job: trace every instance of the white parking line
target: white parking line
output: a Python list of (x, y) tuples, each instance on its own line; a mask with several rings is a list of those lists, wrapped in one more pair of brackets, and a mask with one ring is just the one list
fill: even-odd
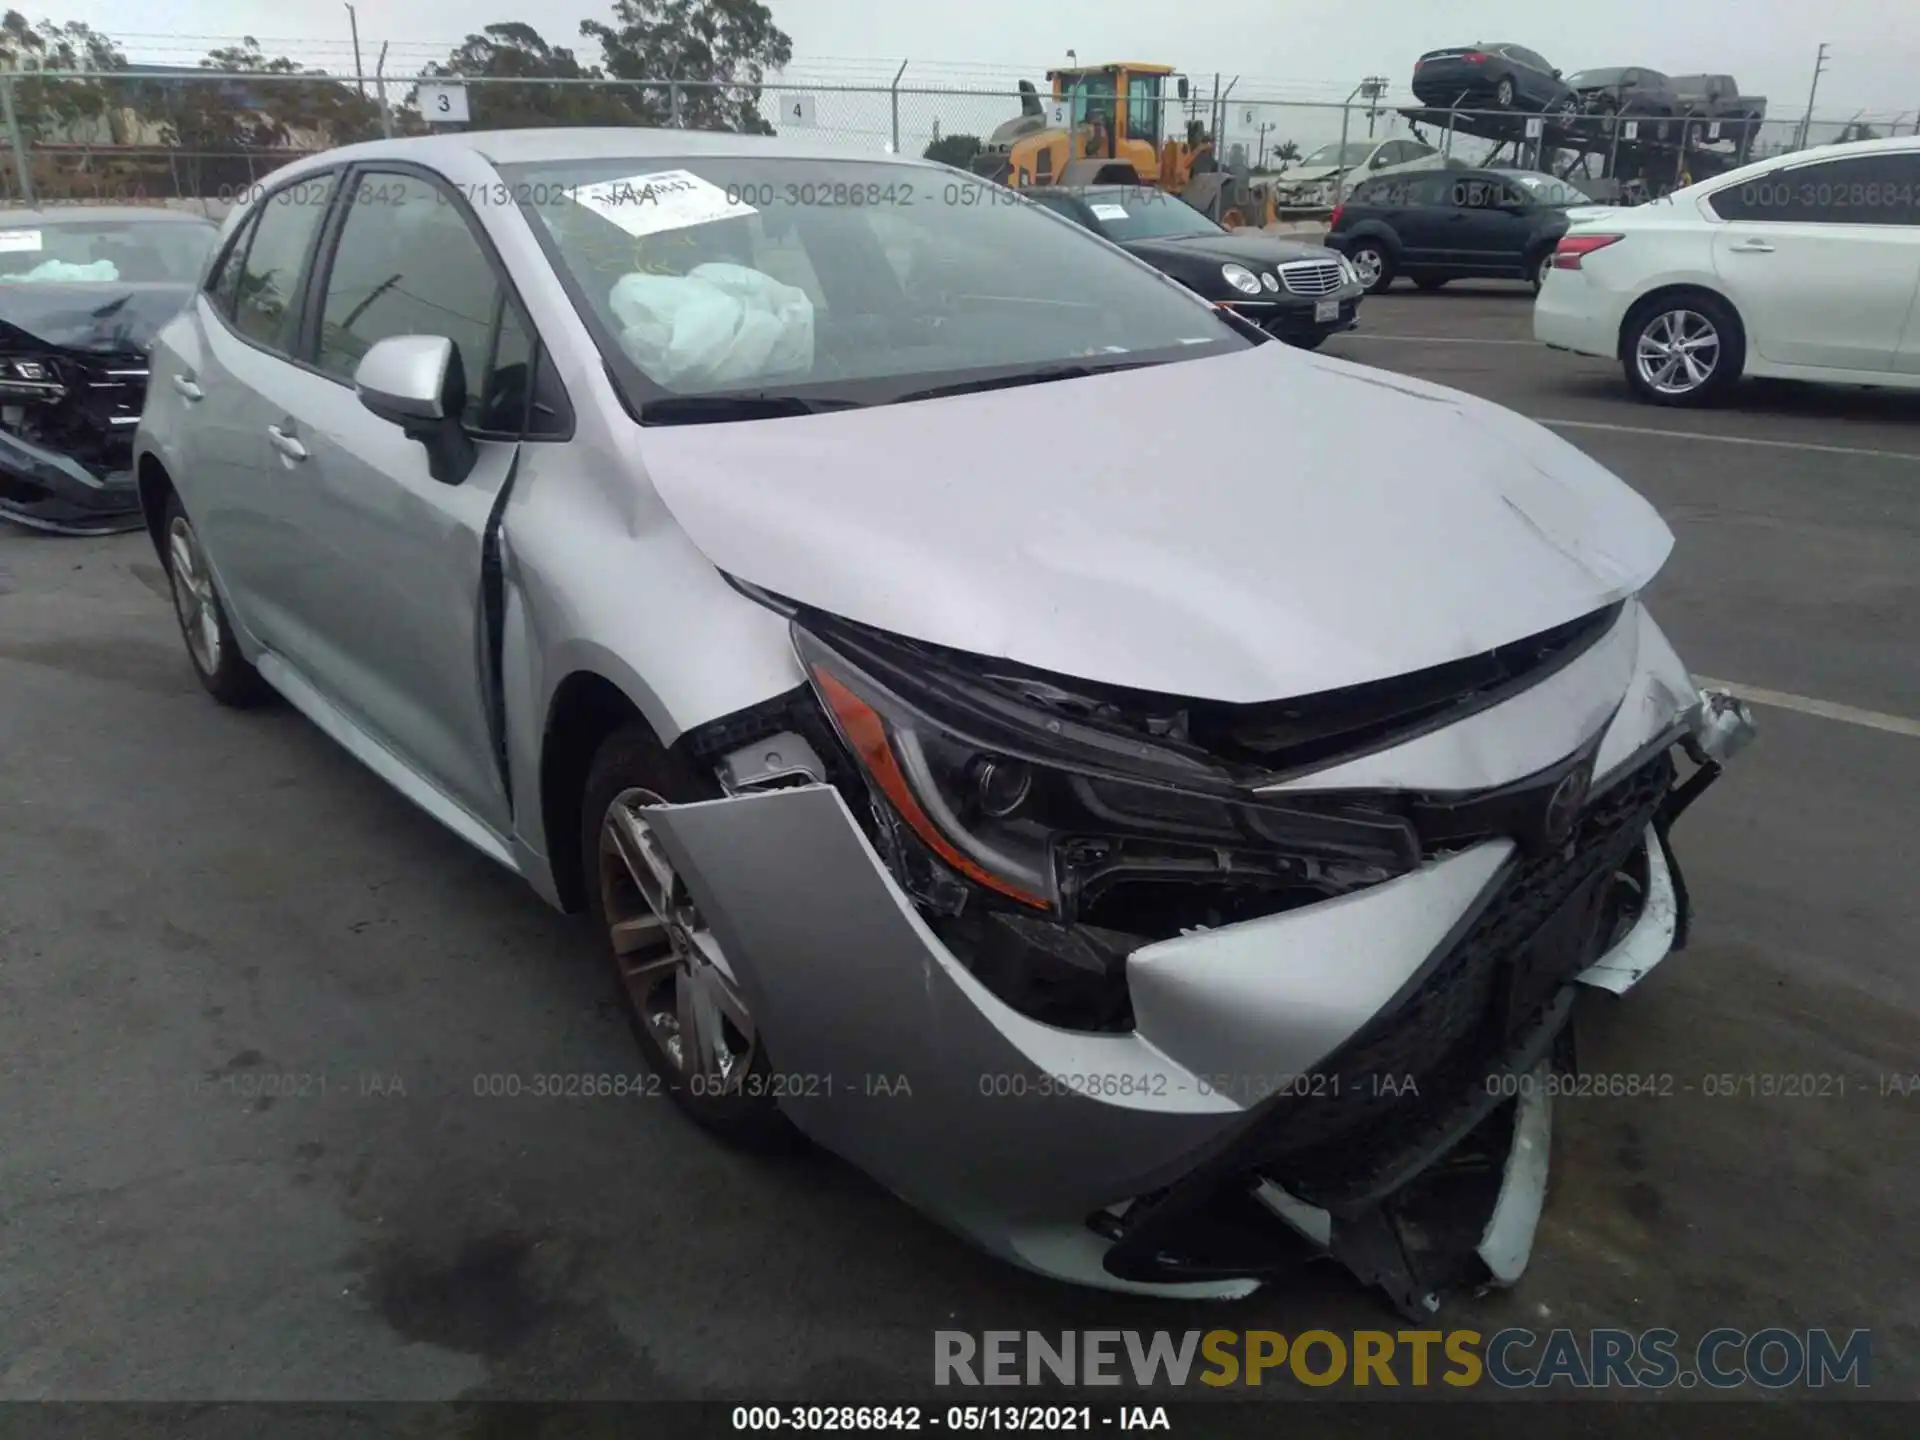
[(1850, 706), (1789, 693), (1696, 675), (1695, 683), (1703, 688), (1723, 690), (1755, 704), (1788, 710), (1863, 727), (1913, 737), (1920, 737), (1920, 720)]
[(1530, 339), (1394, 334), (1356, 330), (1346, 333), (1342, 338), (1352, 339), (1418, 343), (1439, 343), (1473, 345), (1539, 346), (1540, 342)]
[(1535, 416), (1536, 423), (1556, 428), (1583, 429), (1667, 438), (1862, 457), (1920, 462), (1920, 453), (1834, 445), (1629, 425), (1607, 422)]

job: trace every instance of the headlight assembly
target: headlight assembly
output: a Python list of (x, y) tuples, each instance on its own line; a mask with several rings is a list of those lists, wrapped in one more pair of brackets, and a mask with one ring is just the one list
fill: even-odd
[(1237, 290), (1244, 294), (1257, 296), (1261, 293), (1262, 287), (1259, 278), (1247, 268), (1237, 264), (1230, 263), (1222, 266), (1222, 277)]
[(1133, 730), (1100, 715), (1098, 705), (1035, 679), (1022, 694), (977, 668), (887, 637), (795, 620), (795, 645), (815, 692), (896, 833), (903, 829), (935, 861), (997, 900), (1072, 922), (1114, 888), (1167, 883), (1332, 894), (1387, 878), (1417, 865), (1421, 848), (1409, 820), (1376, 812), (1351, 813), (1330, 805), (1268, 803), (1249, 788), (1254, 779), (1177, 740)]
[(1351, 260), (1342, 254), (1339, 258), (1339, 263), (1345, 283), (1352, 285), (1361, 283), (1359, 275)]

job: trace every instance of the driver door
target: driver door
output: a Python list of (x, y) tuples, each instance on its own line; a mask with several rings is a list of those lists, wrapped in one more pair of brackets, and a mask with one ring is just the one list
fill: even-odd
[[(452, 191), (421, 170), (362, 169), (352, 174), (349, 199), (317, 265), (299, 368), (287, 367), (270, 398), (297, 454), (283, 448), (278, 459), (295, 514), (296, 561), (305, 576), (289, 659), (322, 695), (461, 808), (499, 834), (510, 829), (510, 806), (487, 718), (482, 580), (484, 539), (526, 431), (536, 341), (497, 259)], [(463, 421), (478, 454), (471, 473), (452, 485), (433, 478), (425, 445), (362, 407), (353, 388), (354, 367), (376, 341), (405, 333), (444, 336), (452, 341), (467, 383)]]

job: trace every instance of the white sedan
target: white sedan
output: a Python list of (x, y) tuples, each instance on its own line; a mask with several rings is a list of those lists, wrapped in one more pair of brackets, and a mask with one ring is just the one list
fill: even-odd
[(1743, 375), (1920, 389), (1920, 139), (1910, 136), (1812, 149), (1762, 161), (1680, 190), (1648, 206), (1578, 212), (1557, 250), (1534, 310), (1534, 336), (1551, 347), (1621, 360), (1629, 384), (1642, 399), (1661, 405), (1699, 405), (1723, 396)]

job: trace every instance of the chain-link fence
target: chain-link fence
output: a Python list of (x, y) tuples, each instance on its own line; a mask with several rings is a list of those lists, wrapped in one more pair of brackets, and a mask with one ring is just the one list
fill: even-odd
[[(30, 72), (0, 74), (10, 162), (0, 166), (0, 199), (10, 202), (228, 200), (293, 159), (352, 141), (446, 130), (601, 125), (721, 129), (809, 137), (875, 152), (925, 153), (961, 165), (1003, 123), (1040, 104), (1017, 89), (825, 84), (774, 81), (755, 87), (668, 80), (577, 80), (377, 74), (365, 77), (199, 70), (176, 73)], [(1603, 199), (1657, 195), (1752, 159), (1845, 139), (1920, 131), (1920, 118), (1789, 121), (1744, 113), (1689, 116), (1423, 109), (1412, 103), (1273, 100), (1227, 93), (1163, 99), (1156, 113), (1130, 118), (1134, 139), (1210, 139), (1222, 165), (1271, 179), (1284, 204), (1323, 209), (1371, 174), (1401, 164), (1503, 165), (1552, 171)]]

